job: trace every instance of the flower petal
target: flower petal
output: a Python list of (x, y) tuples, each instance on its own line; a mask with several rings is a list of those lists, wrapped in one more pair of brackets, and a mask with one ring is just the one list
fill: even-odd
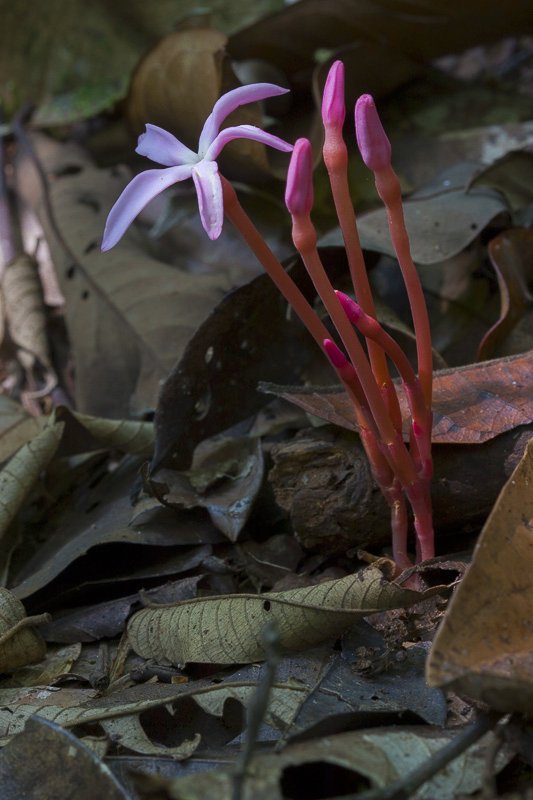
[(313, 205), (313, 162), (312, 147), (310, 141), (304, 138), (300, 138), (296, 141), (288, 170), (286, 185), (285, 202), (290, 214), (294, 217), (304, 216), (309, 214)]
[(173, 166), (193, 163), (198, 160), (198, 155), (184, 145), (175, 137), (167, 131), (155, 125), (146, 124), (146, 132), (140, 135), (136, 151), (140, 155), (145, 156), (155, 162), (167, 166)]
[(259, 101), (271, 97), (287, 93), (288, 89), (269, 83), (258, 83), (239, 87), (222, 95), (215, 104), (211, 113), (205, 123), (199, 139), (198, 153), (202, 156), (218, 134), (221, 125), (225, 118), (238, 107), (244, 104)]
[(102, 251), (107, 251), (117, 244), (131, 223), (144, 207), (158, 194), (173, 184), (191, 177), (192, 171), (192, 165), (183, 165), (162, 169), (148, 170), (137, 175), (126, 187), (112, 208), (108, 216), (101, 247)]
[(211, 161), (216, 159), (225, 145), (234, 139), (245, 138), (260, 142), (266, 145), (285, 152), (292, 152), (293, 146), (277, 136), (268, 133), (255, 126), (247, 125), (241, 125), (239, 126), (229, 127), (220, 132), (208, 148), (205, 155), (205, 161)]
[(222, 186), (217, 163), (213, 161), (202, 160), (193, 167), (192, 174), (197, 193), (200, 215), (202, 224), (210, 239), (217, 239), (221, 233), (223, 221), (223, 205)]

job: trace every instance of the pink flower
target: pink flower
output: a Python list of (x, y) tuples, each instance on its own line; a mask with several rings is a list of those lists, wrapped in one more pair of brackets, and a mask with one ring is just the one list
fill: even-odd
[(357, 142), (363, 160), (366, 166), (373, 171), (378, 171), (391, 165), (391, 145), (380, 120), (373, 98), (366, 94), (358, 98), (355, 108), (355, 121)]
[(225, 118), (239, 106), (285, 93), (287, 89), (269, 83), (259, 83), (237, 88), (223, 95), (215, 104), (212, 112), (207, 119), (200, 135), (197, 152), (192, 151), (171, 134), (158, 126), (146, 124), (146, 133), (140, 135), (136, 152), (164, 166), (164, 169), (150, 169), (139, 174), (128, 184), (112, 208), (108, 216), (102, 244), (102, 251), (110, 250), (121, 238), (131, 223), (147, 204), (162, 191), (174, 184), (192, 177), (196, 189), (202, 225), (211, 239), (217, 239), (221, 232), (224, 214), (221, 181), (216, 160), (225, 145), (234, 139), (243, 138), (251, 139), (285, 152), (292, 151), (292, 145), (277, 137), (251, 125), (232, 126), (220, 131), (220, 127)]

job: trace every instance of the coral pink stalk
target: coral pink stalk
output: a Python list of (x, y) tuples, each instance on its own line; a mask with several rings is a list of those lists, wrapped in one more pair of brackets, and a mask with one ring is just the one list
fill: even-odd
[(404, 219), (400, 183), (391, 165), (391, 146), (383, 128), (372, 97), (364, 94), (358, 100), (355, 109), (355, 120), (357, 141), (363, 160), (369, 169), (373, 170), (378, 194), (386, 207), (391, 238), (403, 276), (411, 309), (417, 345), (419, 379), (427, 410), (431, 409), (432, 387), (432, 358), (431, 335), (426, 304), (417, 270), (412, 260), (408, 236)]
[[(336, 60), (329, 71), (324, 90), (322, 106), (322, 116), (325, 132), (325, 139), (323, 147), (323, 157), (328, 173), (335, 206), (344, 242), (355, 294), (359, 303), (366, 313), (375, 316), (375, 307), (358, 234), (355, 215), (349, 189), (347, 168), (348, 162), (347, 148), (343, 136), (343, 125), (345, 117), (344, 88), (344, 64)], [(367, 342), (369, 357), (373, 372), (380, 386), (392, 420), (397, 430), (401, 430), (401, 416), (396, 394), (390, 376), (385, 356), (380, 346), (374, 342)]]
[(307, 210), (309, 204), (299, 201), (302, 196), (309, 197), (312, 187), (301, 187), (297, 195), (291, 190), (298, 183), (312, 184), (312, 155), (310, 141), (300, 138), (295, 144), (289, 168), (288, 187), (292, 188), (286, 192), (286, 203), (293, 220), (293, 242), (301, 256), (318, 294), (322, 300), (331, 319), (339, 334), (358, 377), (368, 405), (372, 413), (388, 461), (404, 488), (417, 481), (416, 471), (412, 460), (402, 440), (401, 433), (397, 431), (389, 415), (378, 385), (362, 347), (331, 285), (316, 249), (316, 233)]

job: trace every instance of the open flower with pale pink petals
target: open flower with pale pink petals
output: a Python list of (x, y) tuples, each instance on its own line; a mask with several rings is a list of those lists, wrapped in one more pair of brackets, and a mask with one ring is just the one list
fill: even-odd
[(258, 83), (237, 88), (226, 93), (216, 102), (200, 134), (197, 153), (191, 150), (170, 133), (155, 125), (147, 124), (145, 133), (140, 136), (136, 152), (166, 168), (146, 170), (135, 177), (126, 187), (110, 211), (103, 236), (102, 251), (108, 250), (117, 244), (135, 218), (152, 199), (173, 184), (192, 178), (196, 189), (202, 225), (211, 239), (217, 239), (221, 233), (224, 213), (221, 181), (216, 160), (225, 145), (234, 139), (245, 138), (257, 141), (284, 152), (292, 152), (292, 145), (277, 137), (251, 125), (231, 126), (220, 131), (220, 127), (225, 118), (239, 106), (286, 93), (287, 89), (268, 83)]

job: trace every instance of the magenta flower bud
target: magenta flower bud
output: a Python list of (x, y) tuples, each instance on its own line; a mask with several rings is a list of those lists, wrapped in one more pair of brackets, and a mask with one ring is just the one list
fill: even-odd
[(288, 170), (285, 197), (285, 203), (291, 215), (299, 217), (310, 213), (313, 203), (313, 186), (312, 179), (313, 169), (312, 148), (308, 139), (300, 138), (295, 143)]
[(344, 79), (344, 66), (342, 61), (335, 61), (329, 71), (324, 88), (322, 103), (322, 117), (324, 126), (331, 126), (342, 128), (344, 122), (345, 116)]
[(375, 172), (390, 166), (391, 156), (391, 145), (381, 123), (373, 98), (369, 95), (362, 95), (358, 100), (355, 107), (355, 121), (357, 142), (363, 160), (367, 167)]
[(327, 356), (332, 365), (335, 369), (342, 370), (350, 366), (350, 363), (337, 345), (331, 339), (323, 339), (323, 346)]
[(335, 292), (350, 322), (355, 325), (360, 321), (362, 314), (361, 307), (352, 298), (340, 291), (336, 290)]

